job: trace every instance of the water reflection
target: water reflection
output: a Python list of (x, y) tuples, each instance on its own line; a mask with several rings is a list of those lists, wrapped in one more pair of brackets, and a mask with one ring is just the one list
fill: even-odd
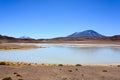
[(110, 47), (111, 50), (113, 50), (113, 52), (118, 52), (120, 55), (120, 47)]
[(101, 48), (95, 47), (69, 47), (69, 49), (74, 51), (75, 52), (80, 53), (78, 52), (83, 53), (94, 53), (98, 52)]

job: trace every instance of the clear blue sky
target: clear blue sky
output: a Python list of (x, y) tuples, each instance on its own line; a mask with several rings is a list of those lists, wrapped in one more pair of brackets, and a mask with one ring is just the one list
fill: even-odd
[(55, 37), (66, 36), (75, 32), (78, 32), (91, 29), (96, 31), (104, 35), (110, 36), (116, 34), (120, 34), (120, 0), (0, 0), (0, 34), (2, 35), (6, 35), (15, 37), (28, 36), (34, 38), (51, 38)]

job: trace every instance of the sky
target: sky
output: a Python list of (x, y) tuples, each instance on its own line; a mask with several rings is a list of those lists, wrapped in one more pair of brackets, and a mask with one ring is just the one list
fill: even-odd
[(109, 36), (120, 34), (120, 0), (0, 0), (0, 34), (2, 35), (6, 35), (10, 36), (15, 37), (27, 36), (33, 38), (49, 38), (60, 37), (64, 37), (71, 34), (75, 32), (80, 32), (86, 30), (94, 30), (104, 35)]

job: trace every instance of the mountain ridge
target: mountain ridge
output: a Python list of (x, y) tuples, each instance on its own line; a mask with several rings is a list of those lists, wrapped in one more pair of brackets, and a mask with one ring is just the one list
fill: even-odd
[[(0, 43), (48, 43), (52, 42), (52, 43), (56, 42), (60, 43), (58, 42), (69, 42), (74, 41), (72, 42), (77, 41), (101, 41), (105, 42), (108, 41), (106, 42), (111, 41), (120, 41), (120, 35), (106, 36), (104, 36), (98, 33), (92, 30), (88, 30), (81, 32), (84, 33), (84, 35), (88, 35), (86, 36), (75, 37), (77, 36), (73, 37), (69, 36), (71, 37), (67, 36), (68, 37), (59, 37), (47, 39), (38, 39), (30, 38), (26, 37), (28, 38), (24, 37), (22, 38), (18, 38), (2, 35), (0, 35)], [(80, 32), (76, 32), (75, 34), (77, 34), (77, 35), (82, 33)], [(95, 36), (96, 33), (98, 34), (96, 35)]]
[(105, 36), (93, 30), (87, 30), (80, 32), (76, 32), (72, 34), (67, 36), (68, 37), (103, 37)]

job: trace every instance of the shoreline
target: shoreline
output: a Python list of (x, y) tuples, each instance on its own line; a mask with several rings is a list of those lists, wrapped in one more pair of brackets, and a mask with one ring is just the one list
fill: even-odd
[(4, 48), (3, 49), (5, 48), (3, 47), (14, 48), (12, 49), (16, 48), (20, 49), (18, 48), (29, 48), (27, 49), (32, 48), (43, 48), (45, 47), (33, 45), (36, 44), (53, 44), (58, 45), (56, 44), (60, 45), (64, 45), (77, 46), (90, 47), (120, 47), (120, 42), (114, 43), (91, 43), (93, 42), (87, 43), (88, 42), (84, 43), (1, 43), (0, 45), (0, 49)]
[(96, 41), (90, 41), (92, 40), (88, 41), (49, 41), (35, 42), (26, 42), (28, 43), (24, 42), (13, 42), (9, 43), (11, 42), (6, 42), (0, 43), (1, 44), (115, 44), (120, 45), (120, 41), (98, 41), (100, 40)]
[(37, 63), (23, 62), (14, 62), (4, 61), (0, 61), (0, 65), (13, 66), (120, 66), (120, 63), (116, 64), (78, 64), (80, 63), (76, 64), (56, 64), (42, 63)]

